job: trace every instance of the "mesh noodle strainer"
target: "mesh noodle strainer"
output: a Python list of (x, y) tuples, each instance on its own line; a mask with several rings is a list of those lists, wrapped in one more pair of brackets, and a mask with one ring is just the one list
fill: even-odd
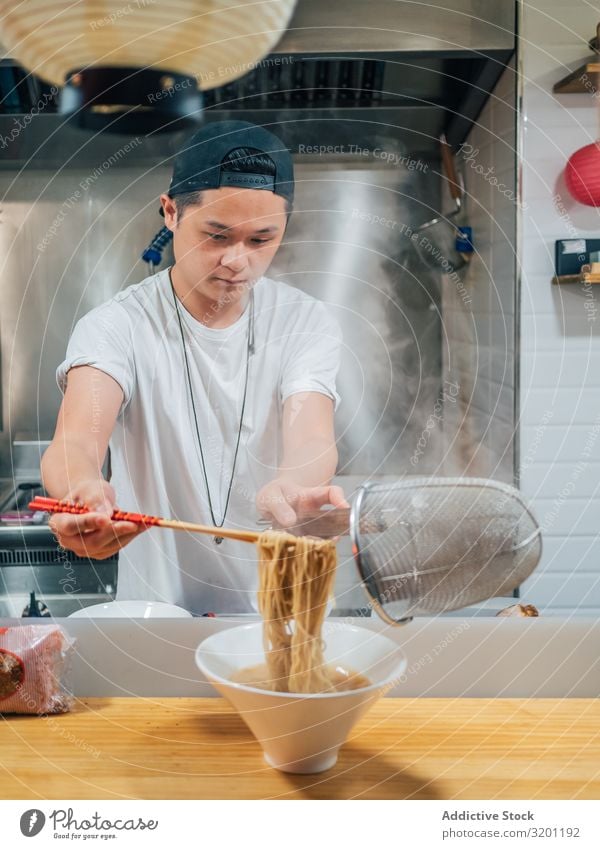
[(513, 486), (486, 479), (441, 477), (437, 478), (409, 478), (392, 483), (372, 482), (363, 485), (355, 496), (350, 514), (350, 528), (354, 557), (365, 589), (376, 612), (389, 624), (401, 624), (417, 614), (429, 615), (466, 607), (490, 598), (512, 592), (532, 573), (540, 560), (542, 545), (540, 528), (518, 491)]

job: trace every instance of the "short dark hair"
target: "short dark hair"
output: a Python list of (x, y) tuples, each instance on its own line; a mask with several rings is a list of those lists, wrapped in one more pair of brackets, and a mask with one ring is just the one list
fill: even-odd
[[(221, 163), (221, 170), (229, 172), (254, 173), (275, 177), (276, 167), (272, 158), (267, 154), (255, 148), (241, 147), (230, 151)], [(202, 189), (177, 195), (173, 197), (178, 215), (181, 216), (188, 207), (201, 204), (203, 193)], [(286, 212), (288, 218), (292, 210), (292, 203), (286, 199)]]

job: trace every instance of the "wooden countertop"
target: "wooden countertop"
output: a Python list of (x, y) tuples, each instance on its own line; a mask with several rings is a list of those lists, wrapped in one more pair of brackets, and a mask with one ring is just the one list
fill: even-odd
[(555, 799), (598, 799), (600, 795), (600, 699), (381, 699), (355, 728), (334, 769), (319, 775), (293, 776), (266, 767), (260, 748), (240, 718), (225, 701), (217, 698), (193, 699), (101, 698), (81, 700), (71, 714), (46, 718), (30, 717), (0, 717), (0, 799), (153, 799), (274, 798)]

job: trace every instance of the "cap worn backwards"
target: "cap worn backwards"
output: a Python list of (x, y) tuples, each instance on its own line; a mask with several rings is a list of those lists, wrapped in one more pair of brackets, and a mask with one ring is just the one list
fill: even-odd
[[(269, 190), (283, 197), (291, 203), (293, 199), (294, 189), (293, 164), (291, 154), (279, 138), (264, 128), (247, 122), (237, 121), (224, 121), (207, 124), (189, 139), (175, 157), (173, 174), (168, 193), (171, 197), (185, 193), (223, 187), (234, 187)], [(269, 156), (275, 165), (275, 175), (239, 171), (224, 170), (220, 167), (228, 154), (239, 148), (249, 148)]]

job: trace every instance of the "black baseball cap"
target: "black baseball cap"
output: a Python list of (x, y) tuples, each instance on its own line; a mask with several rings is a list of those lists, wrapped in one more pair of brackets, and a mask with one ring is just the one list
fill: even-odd
[[(168, 193), (171, 197), (190, 192), (227, 187), (237, 187), (271, 191), (283, 197), (291, 203), (294, 195), (294, 180), (292, 156), (281, 140), (264, 128), (247, 122), (231, 120), (206, 124), (187, 141), (175, 157), (172, 177)], [(229, 153), (237, 148), (251, 148), (269, 156), (275, 164), (275, 176), (261, 174), (222, 170), (221, 165)]]

